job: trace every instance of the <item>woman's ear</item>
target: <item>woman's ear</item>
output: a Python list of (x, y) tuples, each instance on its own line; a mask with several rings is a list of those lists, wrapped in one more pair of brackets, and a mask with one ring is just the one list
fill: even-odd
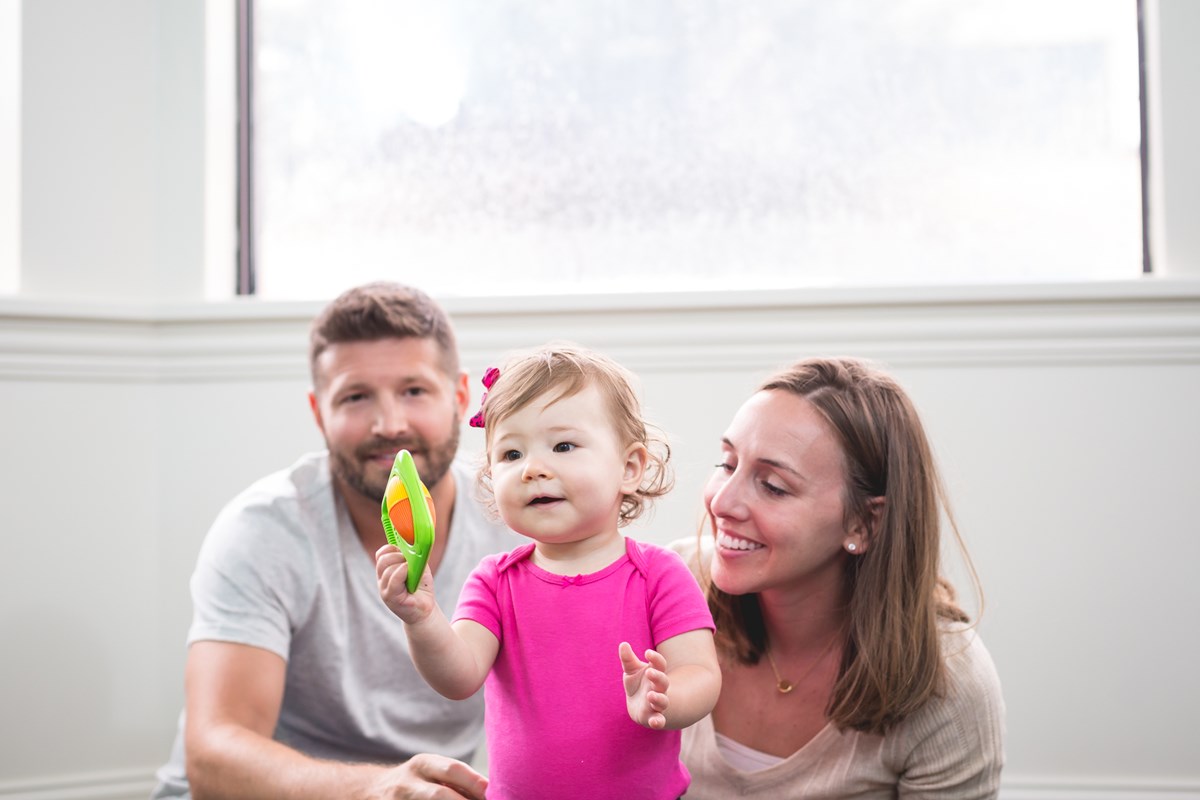
[(885, 503), (885, 497), (874, 497), (867, 502), (865, 515), (854, 522), (850, 527), (843, 545), (848, 552), (855, 555), (860, 555), (866, 552), (871, 546), (880, 527)]

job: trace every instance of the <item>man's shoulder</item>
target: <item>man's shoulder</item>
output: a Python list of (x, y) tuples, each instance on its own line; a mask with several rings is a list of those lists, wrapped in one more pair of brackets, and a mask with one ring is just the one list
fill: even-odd
[(513, 542), (509, 549), (523, 540), (518, 537), (500, 521), (497, 515), (486, 508), (478, 488), (477, 479), (478, 469), (465, 459), (459, 456), (451, 465), (450, 472), (455, 482), (454, 518), (453, 527), (455, 531), (461, 530), (471, 535), (507, 542)]
[(206, 538), (207, 547), (233, 547), (239, 550), (249, 546), (267, 545), (272, 542), (282, 545), (308, 536), (312, 530), (335, 529), (336, 521), (326, 452), (305, 455), (288, 467), (258, 479), (228, 502), (215, 519)]
[(306, 454), (291, 465), (262, 477), (252, 483), (230, 501), (226, 509), (262, 509), (292, 504), (307, 504), (313, 497), (329, 493), (332, 484), (328, 464), (328, 454), (324, 451)]

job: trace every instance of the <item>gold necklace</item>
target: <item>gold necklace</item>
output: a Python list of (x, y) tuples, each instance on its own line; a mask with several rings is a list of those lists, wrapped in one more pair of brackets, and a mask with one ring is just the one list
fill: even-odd
[(798, 679), (794, 682), (786, 680), (781, 677), (774, 659), (771, 653), (769, 646), (765, 645), (764, 650), (777, 682), (777, 688), (780, 694), (788, 694), (798, 685), (807, 679), (830, 651), (837, 639), (836, 634), (817, 657), (807, 671)]

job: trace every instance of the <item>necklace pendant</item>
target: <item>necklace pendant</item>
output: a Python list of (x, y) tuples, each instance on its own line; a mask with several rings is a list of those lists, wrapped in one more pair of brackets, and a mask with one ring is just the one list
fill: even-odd
[(778, 691), (782, 694), (790, 693), (794, 688), (794, 684), (786, 680), (780, 679), (777, 685)]

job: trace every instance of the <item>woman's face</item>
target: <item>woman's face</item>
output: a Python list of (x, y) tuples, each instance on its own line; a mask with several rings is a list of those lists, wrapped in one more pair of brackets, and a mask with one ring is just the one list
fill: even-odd
[(780, 588), (814, 588), (826, 581), (839, 588), (843, 579), (844, 544), (851, 535), (845, 530), (843, 497), (845, 468), (842, 451), (827, 422), (807, 400), (783, 389), (756, 393), (738, 410), (722, 440), (722, 458), (705, 491), (705, 503), (715, 522), (715, 553), (712, 564), (712, 580), (724, 592), (737, 595)]

